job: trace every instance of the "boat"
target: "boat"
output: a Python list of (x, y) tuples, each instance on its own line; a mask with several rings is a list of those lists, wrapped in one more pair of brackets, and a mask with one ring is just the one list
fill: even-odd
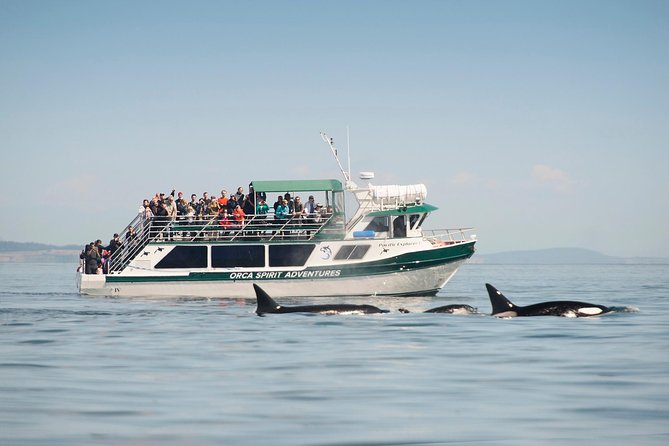
[[(252, 298), (254, 282), (274, 297), (377, 296), (432, 296), (444, 287), (461, 265), (474, 254), (477, 240), (472, 228), (424, 230), (426, 219), (439, 208), (426, 202), (427, 189), (424, 184), (396, 185), (372, 185), (373, 172), (362, 172), (359, 178), (367, 183), (361, 187), (351, 180), (350, 161), (348, 171), (342, 168), (333, 139), (322, 133), (322, 139), (328, 143), (343, 175), (343, 182), (336, 179), (313, 179), (253, 181), (249, 184), (249, 194), (254, 200), (288, 193), (291, 197), (312, 195), (320, 201), (318, 211), (310, 214), (280, 218), (272, 213), (247, 215), (243, 221), (222, 224), (218, 215), (201, 217), (145, 217), (140, 213), (128, 224), (119, 248), (107, 259), (104, 274), (86, 274), (81, 264), (77, 274), (78, 289), (81, 295), (162, 297)], [(347, 196), (358, 206), (348, 219), (346, 211)]]

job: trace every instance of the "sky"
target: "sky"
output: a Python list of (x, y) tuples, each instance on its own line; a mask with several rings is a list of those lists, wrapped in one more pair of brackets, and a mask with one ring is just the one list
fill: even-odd
[(62, 1), (0, 0), (0, 240), (81, 245), (98, 238), (106, 241), (133, 219), (143, 199), (175, 188), (185, 194), (231, 190), (255, 180), (341, 178), (338, 167), (318, 132), (327, 132), (345, 153), (349, 134), (352, 172), (375, 171), (374, 184), (427, 184), (428, 202), (440, 208), (424, 223), (429, 229), (475, 227), (479, 253), (579, 246), (615, 256), (669, 256), (669, 2), (663, 1), (234, 1)]

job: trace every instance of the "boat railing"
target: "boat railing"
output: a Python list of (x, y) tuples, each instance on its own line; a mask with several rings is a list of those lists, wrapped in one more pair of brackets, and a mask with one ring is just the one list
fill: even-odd
[(326, 239), (342, 235), (345, 231), (343, 219), (338, 214), (278, 218), (272, 213), (261, 215), (248, 215), (240, 222), (231, 217), (223, 221), (219, 215), (197, 218), (184, 216), (170, 217), (162, 217), (156, 216), (148, 218), (139, 215), (129, 224), (121, 239), (121, 247), (115, 251), (109, 259), (108, 272), (113, 273), (121, 271), (150, 243), (218, 242), (301, 240)]
[(130, 223), (120, 237), (121, 246), (109, 257), (107, 265), (107, 273), (113, 273), (118, 272), (124, 269), (127, 265), (148, 243), (150, 239), (150, 232), (148, 228), (147, 220), (142, 216), (138, 214)]
[(475, 228), (458, 228), (454, 229), (445, 229), (427, 230), (423, 229), (423, 237), (433, 244), (439, 246), (456, 244), (468, 242), (476, 239), (476, 235), (474, 233)]

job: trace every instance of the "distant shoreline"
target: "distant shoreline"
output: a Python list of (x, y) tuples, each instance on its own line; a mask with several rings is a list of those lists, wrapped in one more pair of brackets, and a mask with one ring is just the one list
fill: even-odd
[(0, 263), (71, 263), (75, 264), (79, 259), (80, 250), (62, 249), (47, 249), (49, 250), (37, 251), (10, 251), (0, 252)]

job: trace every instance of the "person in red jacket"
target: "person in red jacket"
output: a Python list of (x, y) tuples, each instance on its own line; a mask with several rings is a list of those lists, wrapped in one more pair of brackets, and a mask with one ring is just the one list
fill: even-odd
[(242, 228), (243, 226), (246, 215), (245, 213), (239, 204), (235, 207), (235, 208), (233, 212), (233, 217), (235, 222), (235, 226), (238, 228)]

